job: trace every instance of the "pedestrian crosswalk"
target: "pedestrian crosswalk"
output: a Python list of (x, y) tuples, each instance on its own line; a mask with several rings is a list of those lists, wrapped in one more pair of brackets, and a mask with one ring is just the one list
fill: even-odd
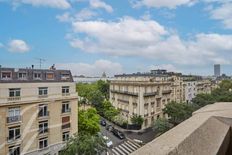
[(128, 155), (136, 150), (141, 147), (139, 144), (132, 142), (128, 140), (125, 141), (119, 145), (113, 148), (112, 148), (111, 152), (112, 150), (112, 155)]

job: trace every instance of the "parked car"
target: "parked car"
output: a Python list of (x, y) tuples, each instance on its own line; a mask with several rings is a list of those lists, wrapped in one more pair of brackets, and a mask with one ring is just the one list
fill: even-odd
[(115, 128), (111, 125), (107, 125), (106, 128), (106, 130), (111, 131)]
[(102, 126), (106, 126), (106, 121), (102, 119), (100, 122), (100, 123)]
[(125, 135), (120, 131), (116, 129), (113, 129), (112, 131), (115, 136), (121, 139), (125, 139)]
[(107, 136), (103, 136), (103, 140), (104, 138), (106, 142), (106, 146), (109, 148), (113, 147), (113, 143)]

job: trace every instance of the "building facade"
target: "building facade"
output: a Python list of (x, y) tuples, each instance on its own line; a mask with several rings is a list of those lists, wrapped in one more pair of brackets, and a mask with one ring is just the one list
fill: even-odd
[(215, 64), (214, 67), (214, 75), (215, 77), (219, 77), (221, 75), (220, 64)]
[(187, 103), (191, 103), (193, 98), (195, 98), (197, 94), (197, 81), (186, 81), (184, 82), (185, 92), (185, 102)]
[(110, 87), (110, 100), (113, 106), (121, 110), (121, 113), (125, 120), (127, 120), (130, 125), (131, 121), (130, 120), (133, 115), (139, 115), (144, 118), (144, 122), (141, 128), (146, 128), (150, 127), (157, 118), (165, 116), (162, 111), (162, 110), (168, 102), (176, 100), (182, 100), (184, 96), (182, 93), (184, 89), (178, 84), (181, 84), (179, 76), (173, 75), (168, 75), (165, 70), (160, 70), (165, 72), (158, 73), (153, 71), (151, 73), (141, 74), (130, 74), (116, 75), (114, 80), (111, 80)]
[(58, 153), (62, 148), (70, 136), (77, 132), (77, 95), (71, 72), (66, 70), (48, 70), (26, 69), (0, 68), (0, 136), (0, 155), (42, 155), (46, 154), (53, 155), (58, 155)]

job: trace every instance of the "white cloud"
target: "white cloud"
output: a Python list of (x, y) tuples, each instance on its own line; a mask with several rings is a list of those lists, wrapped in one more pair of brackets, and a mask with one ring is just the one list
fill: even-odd
[(70, 3), (66, 0), (13, 0), (13, 4), (17, 6), (17, 5), (24, 4), (29, 4), (33, 6), (44, 6), (54, 8), (63, 9), (67, 9), (71, 7)]
[(91, 19), (91, 18), (96, 16), (97, 14), (97, 13), (87, 8), (85, 8), (80, 11), (76, 13), (72, 14), (68, 12), (66, 12), (61, 15), (57, 15), (56, 18), (61, 22), (70, 22), (81, 21)]
[(108, 12), (110, 13), (113, 12), (113, 8), (111, 6), (100, 0), (90, 0), (90, 6), (93, 8), (100, 8), (104, 9)]
[(171, 63), (180, 64), (202, 65), (206, 64), (219, 62), (223, 64), (228, 64), (232, 62), (231, 52), (232, 50), (232, 35), (208, 34), (203, 34), (205, 33), (195, 35), (192, 39), (186, 40), (182, 40), (178, 35), (168, 31), (167, 29), (155, 21), (151, 20), (138, 20), (127, 17), (121, 19), (117, 22), (91, 21), (83, 21), (73, 22), (73, 29), (75, 37), (69, 38), (71, 46), (75, 48), (78, 48), (86, 52), (95, 53), (102, 53), (115, 56), (136, 56), (150, 59), (168, 61)]
[(131, 2), (133, 7), (139, 7), (143, 6), (159, 8), (164, 7), (171, 9), (174, 9), (179, 6), (184, 5), (190, 6), (196, 3), (199, 0), (133, 0), (129, 1)]
[(223, 25), (224, 23), (225, 28), (232, 29), (232, 2), (228, 3), (225, 3), (224, 1), (224, 3), (219, 6), (220, 7), (213, 8), (210, 10), (209, 10), (211, 18), (214, 19), (222, 21)]
[(30, 50), (30, 48), (25, 41), (16, 39), (15, 40), (11, 40), (8, 44), (8, 50), (11, 52), (20, 53), (24, 53)]
[(77, 75), (94, 76), (101, 76), (103, 72), (106, 72), (107, 76), (112, 76), (115, 74), (119, 74), (123, 72), (123, 70), (121, 64), (109, 61), (110, 60), (99, 59), (101, 60), (96, 60), (93, 64), (83, 63), (70, 63), (56, 64), (57, 68), (62, 69), (67, 69), (71, 70), (73, 75)]

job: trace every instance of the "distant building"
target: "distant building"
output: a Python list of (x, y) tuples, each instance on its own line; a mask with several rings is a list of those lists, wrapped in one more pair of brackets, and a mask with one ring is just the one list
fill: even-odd
[(219, 77), (221, 75), (220, 64), (215, 64), (214, 67), (214, 75), (215, 77)]
[(53, 68), (49, 70), (35, 69), (24, 69), (4, 68), (0, 68), (0, 155), (31, 155), (58, 154), (70, 136), (77, 132), (77, 95), (71, 72), (67, 70), (56, 70)]
[(179, 74), (168, 72), (165, 70), (153, 70), (149, 73), (139, 73), (129, 74), (115, 75), (115, 79), (111, 80), (110, 87), (110, 100), (114, 107), (121, 110), (121, 116), (131, 124), (131, 118), (135, 115), (139, 115), (144, 118), (144, 122), (142, 126), (143, 129), (151, 126), (157, 118), (166, 117), (162, 110), (168, 102), (173, 101), (181, 102), (184, 98), (183, 80)]

